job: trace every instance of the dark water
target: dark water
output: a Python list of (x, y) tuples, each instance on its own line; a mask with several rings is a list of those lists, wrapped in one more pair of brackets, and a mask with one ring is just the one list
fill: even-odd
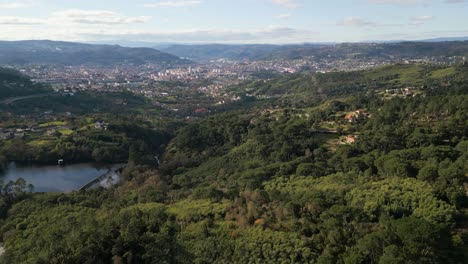
[(67, 192), (79, 189), (83, 185), (93, 179), (108, 172), (112, 168), (116, 165), (109, 164), (87, 163), (68, 165), (63, 167), (57, 166), (28, 166), (18, 165), (14, 163), (10, 163), (6, 171), (0, 174), (0, 179), (5, 183), (11, 180), (15, 180), (19, 178), (25, 179), (28, 184), (30, 183), (34, 185), (34, 192)]

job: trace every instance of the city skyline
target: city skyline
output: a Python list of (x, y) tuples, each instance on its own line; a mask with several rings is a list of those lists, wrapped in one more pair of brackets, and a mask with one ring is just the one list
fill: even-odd
[(291, 0), (241, 0), (235, 1), (213, 0), (180, 0), (174, 1), (164, 0), (106, 1), (96, 1), (62, 2), (46, 0), (26, 0), (20, 1), (0, 0), (0, 40), (46, 39), (87, 42), (100, 41), (134, 41), (157, 42), (202, 43), (265, 43), (278, 44), (312, 42), (350, 42), (369, 41), (412, 40), (442, 37), (468, 37), (468, 22), (465, 14), (468, 9), (468, 0), (379, 0), (321, 1)]

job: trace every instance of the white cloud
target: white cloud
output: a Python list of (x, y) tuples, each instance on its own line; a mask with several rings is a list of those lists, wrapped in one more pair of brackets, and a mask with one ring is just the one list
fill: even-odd
[(128, 24), (143, 23), (148, 21), (152, 18), (146, 16), (132, 17), (128, 17), (115, 12), (102, 10), (90, 10), (70, 9), (53, 13), (47, 18), (32, 18), (13, 16), (0, 16), (0, 25), (42, 25), (53, 28), (58, 27), (68, 27), (69, 31), (73, 27), (80, 27), (77, 25), (82, 24), (84, 25), (89, 24), (108, 25), (107, 26)]
[(282, 19), (287, 19), (291, 17), (291, 14), (287, 13), (283, 14), (281, 14), (277, 16), (277, 18)]
[(124, 16), (118, 13), (112, 11), (100, 10), (87, 10), (73, 9), (65, 10), (53, 13), (51, 20), (55, 21), (59, 21), (72, 23), (83, 24), (96, 24), (115, 25), (124, 24), (143, 23), (148, 21), (152, 18), (147, 16), (130, 17)]
[(198, 5), (202, 3), (202, 1), (194, 0), (190, 0), (192, 1), (168, 1), (160, 2), (149, 4), (145, 4), (144, 6), (149, 8), (168, 7), (182, 7), (193, 6)]
[(12, 9), (21, 8), (25, 7), (25, 4), (23, 3), (0, 3), (0, 9)]
[(412, 26), (413, 25), (420, 25), (424, 24), (429, 21), (434, 19), (434, 17), (432, 16), (427, 15), (423, 16), (418, 16), (412, 17), (410, 18)]
[(308, 29), (301, 29), (285, 27), (272, 26), (254, 29), (238, 30), (207, 28), (198, 29), (196, 28), (180, 30), (169, 30), (135, 27), (125, 27), (121, 26), (115, 27), (110, 25), (96, 26), (92, 26), (88, 24), (74, 24), (63, 20), (59, 20), (56, 16), (48, 20), (38, 21), (45, 24), (37, 25), (33, 25), (32, 21), (28, 21), (16, 19), (0, 19), (0, 23), (5, 21), (4, 25), (0, 24), (0, 39), (9, 40), (34, 39), (40, 39), (63, 40), (84, 42), (89, 41), (104, 41), (117, 40), (153, 42), (208, 43), (294, 43), (300, 41), (316, 41), (320, 34)]
[(242, 43), (263, 41), (280, 40), (287, 41), (301, 35), (306, 34), (306, 32), (291, 28), (272, 27), (251, 31), (209, 30), (191, 30), (171, 32), (145, 31), (135, 31), (103, 32), (87, 34), (82, 35), (87, 38), (107, 40), (118, 39), (135, 40), (153, 42), (191, 42), (195, 43), (200, 42), (208, 42), (231, 43), (242, 42)]
[(374, 22), (368, 21), (362, 18), (356, 17), (348, 17), (338, 22), (338, 25), (349, 26), (360, 27), (371, 26), (375, 26), (376, 24)]
[(0, 9), (16, 9), (30, 7), (34, 5), (34, 1), (22, 2), (15, 1), (13, 2), (0, 3)]
[(38, 19), (26, 18), (22, 17), (4, 16), (0, 16), (0, 25), (37, 25), (46, 23), (46, 20)]
[(422, 5), (427, 5), (431, 3), (433, 1), (429, 0), (364, 0), (368, 3), (375, 4), (379, 4), (398, 5), (403, 6)]
[(295, 0), (272, 0), (273, 3), (277, 4), (289, 9), (294, 9), (298, 7), (299, 6)]

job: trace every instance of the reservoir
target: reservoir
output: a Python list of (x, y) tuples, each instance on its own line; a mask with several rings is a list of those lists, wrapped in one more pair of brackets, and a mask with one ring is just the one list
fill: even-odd
[(5, 184), (11, 180), (14, 181), (19, 178), (22, 178), (26, 180), (27, 184), (34, 184), (34, 192), (68, 192), (79, 189), (82, 186), (88, 182), (102, 175), (119, 166), (115, 164), (89, 163), (75, 164), (63, 166), (52, 165), (48, 166), (26, 165), (21, 165), (14, 163), (10, 163), (5, 171), (0, 173), (0, 179)]

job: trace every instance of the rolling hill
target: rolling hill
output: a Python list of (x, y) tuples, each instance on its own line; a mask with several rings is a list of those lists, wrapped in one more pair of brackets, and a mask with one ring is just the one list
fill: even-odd
[(32, 83), (27, 77), (22, 76), (20, 72), (10, 69), (0, 67), (0, 100), (11, 97), (22, 96), (27, 96), (41, 93), (50, 92), (50, 90), (41, 85)]
[(260, 59), (270, 54), (275, 53), (285, 48), (284, 46), (263, 44), (241, 45), (212, 44), (200, 45), (189, 45), (177, 44), (161, 49), (166, 52), (181, 57), (197, 60), (218, 59), (222, 58), (233, 59)]
[(464, 56), (468, 55), (468, 41), (449, 41), (445, 42), (410, 42), (388, 43), (352, 43), (330, 44), (273, 45), (224, 45), (220, 44), (202, 45), (173, 45), (163, 49), (163, 51), (179, 56), (196, 60), (225, 58), (232, 59), (253, 59), (257, 60), (276, 59), (299, 59), (305, 57), (325, 58), (331, 56), (337, 59), (368, 58), (396, 59), (403, 58), (418, 58), (426, 56)]
[(173, 55), (168, 54), (152, 48), (130, 48), (113, 45), (97, 45), (58, 41), (38, 40), (30, 40), (26, 41), (0, 41), (0, 64), (14, 64), (18, 65), (25, 64), (51, 64), (74, 65), (104, 65), (127, 64), (134, 64), (138, 65), (148, 63), (165, 64), (179, 64), (188, 63), (189, 61), (181, 59)]

